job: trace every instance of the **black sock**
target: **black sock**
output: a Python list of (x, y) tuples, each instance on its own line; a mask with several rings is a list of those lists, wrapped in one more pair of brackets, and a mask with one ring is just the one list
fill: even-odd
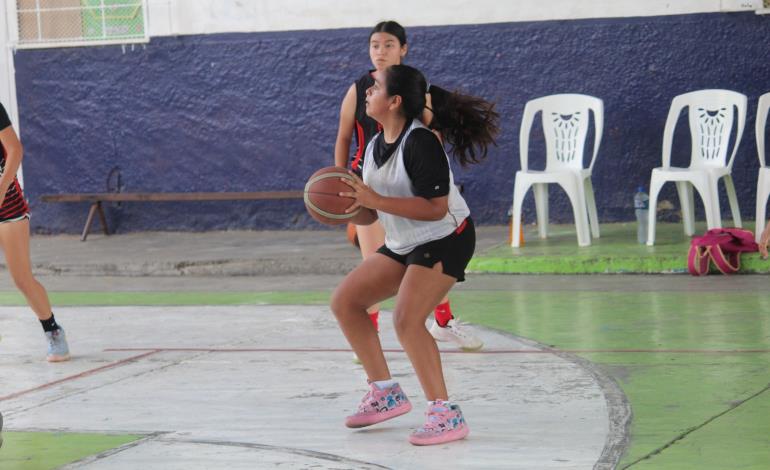
[(40, 320), (40, 322), (45, 332), (49, 332), (54, 331), (59, 329), (60, 327), (56, 322), (56, 321), (52, 312), (50, 319), (44, 320)]

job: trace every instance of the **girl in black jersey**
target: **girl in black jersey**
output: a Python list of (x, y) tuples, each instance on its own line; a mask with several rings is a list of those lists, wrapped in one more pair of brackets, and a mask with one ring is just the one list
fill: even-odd
[(410, 435), (410, 443), (417, 445), (433, 445), (464, 438), (468, 433), (468, 427), (458, 406), (450, 401), (444, 380), (439, 351), (424, 323), (430, 311), (449, 291), (456, 282), (464, 280), (464, 270), (474, 251), (475, 232), (467, 205), (456, 188), (447, 156), (440, 140), (419, 121), (426, 106), (426, 89), (432, 97), (433, 123), (442, 133), (460, 164), (475, 163), (484, 158), (498, 131), (498, 116), (491, 104), (478, 98), (447, 92), (437, 87), (429, 87), (420, 71), (405, 65), (394, 65), (374, 72), (374, 85), (368, 90), (365, 103), (367, 114), (381, 124), (383, 129), (366, 147), (361, 179), (352, 171), (351, 191), (339, 194), (356, 199), (347, 211), (365, 207), (370, 218), (374, 210), (385, 230), (385, 244), (345, 277), (332, 296), (331, 307), (346, 338), (363, 364), (370, 387), (355, 413), (346, 419), (346, 426), (355, 428), (372, 425), (411, 411), (411, 404), (399, 385), (391, 377), (376, 330), (365, 314), (367, 307), (396, 295), (393, 315), (396, 333), (414, 368), (429, 404), (425, 424)]
[[(335, 166), (348, 167), (360, 175), (363, 164), (364, 150), (371, 138), (381, 130), (381, 126), (373, 119), (366, 114), (365, 101), (365, 93), (374, 83), (372, 76), (374, 72), (383, 70), (392, 65), (400, 64), (407, 53), (408, 48), (405, 29), (395, 21), (384, 21), (377, 24), (369, 34), (369, 54), (374, 68), (358, 79), (348, 90), (342, 102), (339, 128), (335, 148)], [(482, 347), (483, 343), (468, 326), (453, 317), (448, 297), (443, 298), (434, 309), (434, 323), (430, 330), (435, 339), (441, 341), (452, 341), (465, 350), (476, 350)], [(354, 225), (358, 242), (364, 259), (372, 255), (384, 242), (384, 231), (379, 222), (368, 225)], [(371, 321), (377, 328), (380, 305), (376, 304), (368, 309)], [(425, 124), (430, 124), (432, 113), (427, 109), (419, 116)], [(349, 150), (354, 137), (357, 150), (349, 160)]]
[(0, 174), (0, 245), (4, 253), (7, 267), (15, 284), (25, 297), (28, 303), (40, 321), (48, 342), (47, 360), (51, 362), (67, 361), (70, 357), (64, 331), (57, 323), (53, 315), (46, 290), (34, 277), (32, 273), (29, 250), (29, 209), (16, 176), (22, 159), (23, 149), (4, 107), (0, 103)]

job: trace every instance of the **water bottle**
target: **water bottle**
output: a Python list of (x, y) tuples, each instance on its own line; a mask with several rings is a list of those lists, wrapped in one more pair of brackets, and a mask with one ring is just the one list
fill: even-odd
[(634, 196), (634, 206), (637, 223), (637, 241), (641, 244), (645, 244), (647, 240), (649, 205), (649, 197), (642, 186), (639, 186)]

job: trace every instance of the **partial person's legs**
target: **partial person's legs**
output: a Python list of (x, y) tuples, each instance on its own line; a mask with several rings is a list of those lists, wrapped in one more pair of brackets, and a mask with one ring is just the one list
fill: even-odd
[(451, 308), (448, 296), (444, 296), (440, 303), (435, 307), (434, 312), (434, 317), (436, 324), (440, 327), (446, 327), (450, 320), (451, 320), (455, 317), (452, 314)]
[[(367, 259), (371, 256), (384, 244), (385, 236), (384, 229), (378, 220), (369, 225), (356, 225), (356, 230), (360, 248), (363, 259)], [(379, 330), (379, 326), (378, 322), (380, 307), (379, 302), (367, 308), (371, 320), (377, 330)]]
[(29, 305), (42, 324), (46, 336), (49, 344), (47, 359), (51, 362), (65, 361), (69, 359), (69, 351), (64, 330), (57, 324), (52, 312), (49, 299), (45, 288), (35, 279), (31, 269), (29, 242), (29, 219), (19, 221), (0, 224), (0, 245), (4, 251), (7, 267), (15, 284), (25, 297)]
[[(430, 330), (431, 335), (438, 341), (447, 341), (452, 342), (462, 349), (468, 351), (478, 350), (483, 347), (483, 343), (469, 326), (455, 319), (452, 313), (449, 298), (445, 295), (434, 309), (434, 323)], [(385, 236), (384, 229), (378, 220), (369, 225), (355, 226), (361, 252), (364, 260), (375, 253), (384, 244)], [(367, 309), (370, 315), (370, 320), (379, 331), (378, 321), (380, 308), (380, 304), (375, 304)]]
[[(456, 319), (452, 313), (448, 296), (444, 295), (440, 302), (434, 307), (434, 322), (429, 330), (434, 339), (438, 341), (449, 341), (454, 343), (463, 350), (468, 351), (472, 351), (477, 350), (483, 347), (483, 342), (477, 337), (472, 328)], [(461, 233), (468, 229), (464, 223), (461, 227), (460, 232)], [(474, 239), (472, 243), (475, 247), (475, 230), (474, 233)]]
[(441, 263), (437, 263), (433, 269), (417, 265), (409, 265), (399, 288), (394, 314), (394, 325), (399, 340), (413, 365), (428, 400), (448, 400), (438, 347), (425, 326), (425, 321), (431, 310), (446, 294), (455, 283), (456, 279), (443, 273)]
[[(455, 320), (451, 310), (449, 298), (445, 295), (434, 309), (434, 323), (430, 330), (431, 335), (438, 341), (447, 341), (452, 342), (462, 349), (468, 351), (478, 350), (483, 347), (483, 343), (467, 325)], [(384, 229), (378, 220), (369, 225), (355, 226), (361, 252), (364, 259), (374, 254), (384, 244), (385, 238)], [(367, 308), (371, 320), (377, 330), (379, 330), (378, 322), (380, 307), (379, 303)]]
[(51, 318), (51, 308), (47, 293), (43, 286), (34, 278), (31, 268), (29, 244), (29, 220), (25, 219), (21, 221), (4, 223), (0, 224), (0, 243), (3, 249), (8, 269), (15, 284), (19, 290), (25, 297), (29, 305), (40, 321)]
[(463, 350), (468, 351), (474, 351), (483, 348), (483, 341), (476, 335), (471, 327), (455, 318), (452, 312), (448, 297), (446, 295), (434, 309), (434, 322), (430, 329), (431, 335), (438, 341), (448, 341), (454, 343)]
[(409, 442), (415, 445), (428, 445), (439, 444), (461, 439), (468, 435), (469, 430), (459, 406), (449, 401), (438, 349), (430, 334), (425, 327), (425, 321), (431, 306), (449, 291), (456, 281), (454, 277), (443, 274), (441, 263), (437, 263), (432, 269), (417, 265), (409, 266), (400, 287), (394, 315), (395, 328), (401, 343), (415, 369), (428, 401), (425, 424), (410, 435)]
[(332, 295), (331, 307), (345, 336), (365, 369), (370, 389), (361, 401), (356, 412), (345, 419), (346, 426), (353, 428), (368, 426), (403, 414), (411, 410), (411, 405), (397, 382), (392, 380), (382, 349), (377, 330), (367, 316), (367, 307), (395, 295), (406, 267), (392, 259), (380, 254), (374, 254), (348, 274)]
[(362, 262), (359, 266), (349, 273), (335, 290), (332, 296), (331, 307), (345, 336), (362, 363), (370, 381), (385, 380), (391, 378), (386, 364), (377, 332), (365, 313), (367, 306), (372, 305), (395, 295), (405, 269), (403, 265), (381, 254), (375, 254)]

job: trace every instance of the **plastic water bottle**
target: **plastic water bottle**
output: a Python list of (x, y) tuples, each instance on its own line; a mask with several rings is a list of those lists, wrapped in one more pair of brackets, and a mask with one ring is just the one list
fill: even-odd
[(634, 196), (634, 206), (637, 223), (637, 241), (641, 244), (645, 244), (647, 240), (649, 205), (649, 195), (644, 191), (645, 187), (639, 186)]

